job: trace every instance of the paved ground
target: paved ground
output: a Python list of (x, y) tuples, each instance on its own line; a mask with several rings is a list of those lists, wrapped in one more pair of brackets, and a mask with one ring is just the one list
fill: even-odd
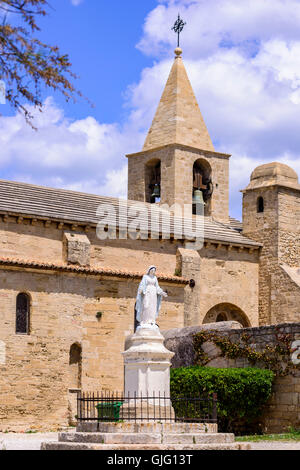
[(294, 441), (263, 441), (259, 442), (252, 442), (250, 443), (253, 450), (299, 450), (300, 452), (300, 442)]
[[(58, 437), (58, 433), (53, 432), (51, 433), (35, 433), (31, 434), (21, 433), (0, 433), (0, 451), (4, 446), (6, 450), (40, 450), (41, 442), (50, 441), (57, 441)], [(300, 442), (286, 441), (263, 441), (261, 442), (252, 442), (251, 445), (253, 450), (300, 450)]]
[(30, 434), (22, 433), (0, 433), (0, 450), (4, 446), (6, 450), (40, 450), (41, 442), (50, 441), (58, 441), (58, 433), (53, 432), (51, 433), (34, 433)]

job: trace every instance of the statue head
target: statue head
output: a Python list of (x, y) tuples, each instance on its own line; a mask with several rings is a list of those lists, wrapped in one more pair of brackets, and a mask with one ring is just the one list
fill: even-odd
[(150, 266), (148, 269), (147, 274), (151, 276), (155, 276), (156, 270), (156, 266), (152, 265), (154, 266)]

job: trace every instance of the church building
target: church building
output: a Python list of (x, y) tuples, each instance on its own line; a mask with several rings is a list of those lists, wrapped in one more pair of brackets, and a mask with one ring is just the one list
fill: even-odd
[[(164, 300), (158, 321), (160, 330), (231, 320), (239, 322), (243, 328), (290, 322), (300, 322), (300, 187), (296, 172), (282, 163), (268, 163), (255, 169), (243, 194), (243, 219), (241, 223), (229, 216), (229, 155), (215, 151), (184, 66), (181, 49), (177, 48), (171, 71), (142, 150), (128, 156), (128, 201), (71, 191), (0, 180), (0, 430), (56, 429), (74, 421), (77, 390), (123, 391), (123, 351), (126, 337), (135, 331), (135, 302), (138, 284), (150, 265), (155, 265), (160, 286), (169, 294)], [(116, 223), (116, 237), (99, 238), (99, 207), (111, 207)], [(132, 219), (137, 202), (148, 216), (141, 235), (136, 240), (124, 235)], [(203, 224), (203, 241), (197, 250), (192, 244), (194, 228), (199, 219)], [(153, 234), (148, 223), (154, 211), (158, 216), (157, 232)], [(168, 213), (171, 232), (166, 236), (162, 221)], [(178, 234), (177, 226), (186, 222), (191, 233)], [(188, 219), (179, 208), (192, 207)], [(197, 215), (197, 203), (204, 207), (204, 215)], [(109, 236), (110, 223), (105, 228)]]

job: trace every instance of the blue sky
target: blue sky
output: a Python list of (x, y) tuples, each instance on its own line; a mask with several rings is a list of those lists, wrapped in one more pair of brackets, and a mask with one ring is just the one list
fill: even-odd
[(66, 104), (61, 96), (48, 90), (44, 93), (45, 105), (43, 114), (36, 113), (37, 132), (32, 131), (24, 122), (23, 118), (11, 111), (7, 105), (1, 105), (0, 130), (0, 164), (1, 178), (23, 181), (113, 196), (126, 196), (127, 166), (125, 154), (140, 150), (152, 119), (172, 63), (177, 36), (170, 30), (179, 10), (187, 23), (182, 39), (183, 58), (203, 115), (217, 151), (232, 153), (230, 168), (230, 200), (231, 214), (237, 217), (241, 216), (241, 197), (239, 190), (247, 185), (251, 171), (259, 164), (277, 160), (288, 164), (300, 173), (300, 27), (300, 0), (162, 0), (80, 0), (49, 0), (53, 7), (48, 17), (41, 20), (41, 38), (49, 43), (57, 45), (70, 56), (74, 72), (81, 76), (76, 82), (77, 88), (95, 104), (94, 108), (81, 98), (76, 104)]
[(74, 71), (81, 77), (76, 81), (78, 89), (93, 102), (95, 108), (91, 109), (88, 103), (80, 99), (75, 106), (65, 106), (62, 100), (58, 101), (64, 108), (67, 114), (76, 119), (82, 118), (91, 113), (98, 121), (113, 122), (120, 122), (124, 117), (123, 101), (127, 86), (137, 80), (144, 67), (151, 65), (152, 61), (135, 47), (142, 35), (144, 21), (147, 13), (158, 4), (155, 0), (132, 1), (116, 0), (82, 0), (75, 8), (70, 0), (51, 0), (51, 4), (54, 9), (50, 14), (41, 24), (44, 38), (50, 43), (54, 41), (59, 45), (62, 51), (66, 51), (70, 56)]
[[(79, 99), (75, 105), (65, 103), (63, 98), (58, 94), (52, 94), (59, 105), (63, 107), (67, 115), (75, 119), (81, 119), (91, 114), (100, 121), (111, 122), (122, 120), (124, 116), (123, 101), (127, 86), (137, 80), (143, 68), (152, 64), (152, 60), (143, 54), (135, 47), (142, 35), (145, 18), (148, 12), (157, 5), (156, 0), (130, 1), (118, 0), (73, 0), (50, 0), (51, 7), (48, 11), (49, 15), (37, 21), (41, 28), (39, 37), (48, 44), (58, 45), (62, 53), (67, 53), (72, 63), (72, 70), (80, 77), (74, 82), (79, 90), (95, 104), (93, 109), (84, 99)], [(8, 106), (5, 110), (1, 107), (1, 112), (5, 114), (13, 113)], [(49, 92), (45, 91), (44, 96), (48, 96)]]

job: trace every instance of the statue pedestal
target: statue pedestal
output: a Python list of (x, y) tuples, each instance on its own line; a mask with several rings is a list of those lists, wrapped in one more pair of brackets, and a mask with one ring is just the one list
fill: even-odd
[(125, 397), (131, 397), (123, 404), (122, 411), (124, 419), (134, 417), (145, 420), (150, 419), (174, 419), (174, 412), (169, 399), (170, 395), (170, 361), (174, 353), (168, 350), (164, 346), (164, 339), (160, 332), (158, 327), (138, 327), (136, 332), (131, 338), (128, 349), (123, 352), (124, 362), (125, 383), (124, 390)]

